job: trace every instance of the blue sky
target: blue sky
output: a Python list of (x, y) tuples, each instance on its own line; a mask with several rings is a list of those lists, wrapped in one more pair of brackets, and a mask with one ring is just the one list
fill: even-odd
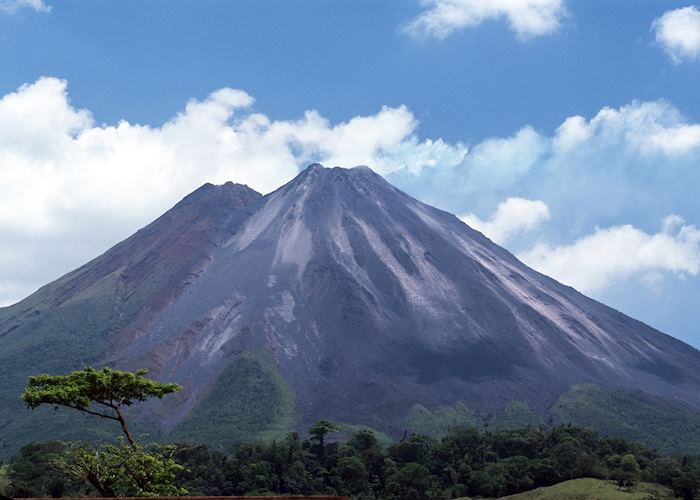
[(266, 192), (285, 181), (310, 160), (346, 166), (364, 162), (416, 197), (457, 214), (537, 268), (696, 346), (700, 346), (700, 199), (700, 14), (692, 3), (667, 0), (525, 0), (509, 2), (477, 0), (295, 1), (249, 0), (0, 0), (0, 133), (0, 303), (9, 304), (101, 252), (146, 223), (204, 181), (235, 180)]
[(557, 34), (520, 42), (504, 22), (492, 20), (442, 40), (416, 41), (399, 30), (422, 10), (420, 4), (411, 0), (296, 1), (246, 0), (145, 0), (126, 1), (61, 0), (45, 15), (27, 9), (0, 18), (0, 92), (6, 93), (46, 75), (68, 79), (74, 104), (90, 109), (99, 123), (126, 119), (132, 122), (158, 124), (171, 117), (190, 98), (203, 98), (212, 91), (225, 86), (243, 89), (257, 97), (257, 108), (274, 118), (292, 118), (313, 107), (333, 121), (374, 112), (383, 105), (407, 105), (420, 120), (422, 136), (474, 141), (493, 136), (508, 135), (525, 124), (550, 132), (566, 117), (577, 114), (589, 117), (604, 106), (619, 106), (634, 100), (669, 99), (693, 119), (700, 119), (700, 102), (697, 98), (700, 64), (673, 65), (654, 43), (650, 22), (670, 8), (686, 6), (687, 2), (635, 0), (567, 2), (570, 13)]

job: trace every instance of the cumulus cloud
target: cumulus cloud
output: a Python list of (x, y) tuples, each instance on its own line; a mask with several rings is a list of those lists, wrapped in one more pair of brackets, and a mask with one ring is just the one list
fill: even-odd
[(558, 29), (567, 12), (564, 0), (421, 0), (426, 10), (404, 27), (405, 32), (415, 37), (432, 37), (443, 39), (457, 31), (476, 26), (490, 19), (505, 19), (513, 31), (522, 39), (553, 33)]
[[(666, 100), (635, 102), (617, 108), (605, 107), (589, 119), (579, 116), (567, 117), (552, 134), (544, 134), (527, 125), (509, 137), (490, 138), (471, 146), (464, 160), (457, 166), (432, 170), (412, 179), (396, 176), (392, 178), (415, 194), (433, 202), (438, 201), (435, 192), (441, 192), (441, 207), (457, 213), (490, 211), (505, 198), (517, 196), (544, 201), (553, 211), (570, 213), (570, 231), (580, 230), (579, 225), (588, 225), (587, 229), (601, 217), (613, 217), (633, 208), (635, 204), (622, 204), (622, 200), (637, 198), (640, 206), (648, 209), (665, 204), (664, 212), (696, 213), (700, 208), (693, 193), (678, 197), (677, 193), (700, 181), (700, 124), (688, 121), (679, 110)], [(657, 212), (657, 219), (665, 215)]]
[(499, 204), (496, 210), (488, 220), (483, 220), (473, 214), (468, 214), (461, 217), (464, 222), (473, 228), (483, 233), (497, 244), (504, 244), (514, 236), (537, 229), (541, 224), (550, 218), (549, 207), (543, 201), (512, 197)]
[[(461, 145), (448, 145), (441, 141), (419, 141), (415, 135), (417, 121), (406, 107), (383, 107), (376, 115), (355, 117), (343, 123), (332, 124), (316, 111), (309, 111), (295, 121), (273, 121), (263, 114), (250, 112), (253, 97), (238, 89), (220, 89), (201, 101), (191, 100), (182, 112), (158, 128), (123, 121), (115, 125), (96, 126), (90, 111), (73, 107), (68, 100), (65, 80), (43, 78), (0, 99), (0, 224), (26, 231), (42, 231), (54, 229), (62, 223), (55, 215), (62, 210), (82, 210), (87, 207), (100, 214), (118, 217), (130, 217), (162, 207), (205, 181), (222, 182), (229, 180), (245, 183), (262, 192), (268, 192), (292, 178), (302, 166), (311, 161), (342, 165), (369, 164), (383, 174), (400, 168), (415, 169), (447, 162), (459, 162), (466, 152)], [(131, 203), (124, 207), (123, 200), (127, 193)], [(22, 221), (15, 216), (19, 211), (23, 214)]]
[(603, 229), (598, 228), (594, 232), (566, 245), (554, 246), (539, 244), (527, 252), (520, 253), (518, 257), (533, 268), (585, 293), (594, 293), (636, 277), (652, 283), (658, 280), (663, 273), (696, 276), (700, 270), (700, 230), (693, 225), (686, 224), (680, 216), (672, 215), (662, 220), (662, 229), (657, 233), (649, 234), (631, 225), (614, 226)]
[(42, 0), (0, 0), (0, 13), (13, 14), (24, 8), (29, 8), (39, 12), (51, 12), (51, 7)]
[(563, 155), (580, 148), (584, 144), (596, 143), (601, 146), (609, 145), (634, 154), (651, 153), (662, 153), (666, 155), (682, 155), (700, 147), (700, 125), (686, 123), (681, 113), (668, 102), (661, 100), (649, 102), (635, 102), (617, 109), (606, 107), (601, 110), (589, 122), (580, 116), (571, 117), (565, 120), (557, 130), (553, 140), (556, 153)]
[(653, 22), (652, 27), (657, 43), (662, 47), (675, 63), (700, 59), (700, 12), (694, 5), (682, 8), (668, 11)]
[(463, 144), (450, 145), (440, 140), (420, 140), (416, 134), (418, 122), (407, 107), (383, 107), (374, 115), (353, 117), (341, 123), (332, 123), (313, 109), (294, 120), (274, 120), (253, 110), (254, 98), (242, 90), (223, 88), (200, 100), (191, 100), (180, 113), (159, 127), (123, 122), (98, 126), (89, 110), (77, 108), (70, 103), (65, 80), (42, 78), (0, 98), (0, 235), (0, 268), (4, 269), (0, 289), (0, 303), (15, 300), (17, 291), (35, 287), (80, 264), (160, 214), (186, 194), (205, 182), (221, 183), (230, 180), (246, 184), (262, 192), (268, 192), (294, 177), (302, 167), (313, 161), (346, 166), (365, 164), (384, 174), (397, 170), (417, 172), (430, 167), (459, 164), (467, 151)]

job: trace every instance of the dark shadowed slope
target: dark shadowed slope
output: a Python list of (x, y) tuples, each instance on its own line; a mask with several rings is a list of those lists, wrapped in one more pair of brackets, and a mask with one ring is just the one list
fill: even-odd
[[(204, 186), (159, 220), (99, 258), (11, 308), (0, 311), (0, 336), (16, 355), (22, 345), (53, 347), (65, 337), (81, 343), (57, 363), (32, 354), (34, 365), (3, 386), (3, 398), (22, 389), (18, 382), (28, 371), (57, 370), (101, 361), (128, 368), (149, 367), (158, 379), (178, 381), (187, 388), (178, 397), (147, 409), (140, 417), (144, 424), (185, 438), (199, 434), (205, 424), (208, 440), (241, 434), (235, 431), (260, 425), (280, 433), (294, 426), (301, 427), (321, 417), (398, 433), (417, 404), (429, 409), (463, 403), (483, 415), (496, 414), (513, 400), (523, 401), (542, 416), (573, 383), (587, 382), (609, 387), (633, 388), (700, 409), (700, 352), (534, 271), (452, 215), (426, 205), (402, 193), (366, 167), (328, 169), (311, 166), (290, 183), (263, 198), (241, 186)], [(76, 316), (65, 306), (75, 303), (89, 309), (93, 325), (87, 330), (72, 326)], [(24, 427), (26, 416), (11, 414), (10, 426)], [(270, 403), (262, 406), (254, 399), (263, 392)], [(64, 321), (50, 320), (60, 313)]]

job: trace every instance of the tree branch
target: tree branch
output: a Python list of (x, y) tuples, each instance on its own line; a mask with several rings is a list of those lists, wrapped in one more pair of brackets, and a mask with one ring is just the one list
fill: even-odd
[(83, 407), (71, 405), (64, 405), (64, 406), (78, 410), (98, 417), (110, 419), (120, 421), (117, 417), (110, 415), (105, 414), (98, 412), (93, 411)]
[(116, 411), (116, 407), (110, 400), (110, 403), (98, 400), (92, 400), (96, 403), (107, 407), (111, 409), (115, 409)]

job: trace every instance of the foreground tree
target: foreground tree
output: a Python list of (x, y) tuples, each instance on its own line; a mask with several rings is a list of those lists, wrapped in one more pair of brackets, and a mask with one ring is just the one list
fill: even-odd
[(21, 397), (28, 407), (32, 409), (44, 404), (67, 407), (98, 417), (117, 421), (130, 445), (135, 448), (136, 444), (125, 420), (123, 410), (135, 402), (141, 402), (152, 397), (162, 398), (166, 395), (183, 389), (177, 384), (156, 382), (145, 377), (149, 370), (143, 369), (133, 372), (116, 370), (106, 367), (99, 370), (89, 367), (82, 370), (72, 372), (66, 375), (52, 375), (42, 374), (29, 377), (26, 389)]
[(174, 448), (164, 447), (148, 452), (135, 442), (124, 416), (124, 409), (136, 402), (142, 402), (153, 397), (161, 398), (168, 394), (181, 390), (181, 386), (173, 383), (160, 383), (146, 378), (147, 370), (143, 369), (135, 372), (121, 371), (105, 367), (99, 370), (90, 367), (64, 375), (51, 375), (43, 374), (29, 377), (26, 388), (21, 397), (31, 410), (44, 404), (70, 408), (94, 416), (118, 422), (129, 444), (108, 445), (98, 448), (85, 444), (73, 447), (59, 460), (53, 462), (73, 479), (88, 481), (101, 496), (170, 496), (186, 494), (186, 490), (173, 486), (176, 474), (183, 469), (171, 458)]
[[(79, 496), (81, 492), (79, 487), (66, 477), (64, 471), (50, 465), (66, 453), (67, 447), (63, 442), (55, 441), (42, 443), (34, 443), (26, 445), (15, 455), (5, 471), (8, 482), (4, 491), (0, 491), (11, 497), (75, 496)], [(57, 495), (59, 489), (61, 494)]]
[(640, 480), (640, 469), (637, 460), (633, 454), (626, 454), (621, 458), (619, 466), (614, 470), (612, 476), (616, 481), (619, 488), (635, 489), (634, 488)]
[(177, 496), (186, 494), (187, 490), (174, 485), (176, 475), (184, 469), (171, 458), (176, 448), (168, 446), (147, 453), (140, 445), (132, 446), (121, 443), (118, 446), (106, 445), (100, 449), (85, 445), (79, 445), (66, 454), (57, 464), (63, 470), (73, 479), (79, 480), (85, 479), (104, 497), (129, 496)]

